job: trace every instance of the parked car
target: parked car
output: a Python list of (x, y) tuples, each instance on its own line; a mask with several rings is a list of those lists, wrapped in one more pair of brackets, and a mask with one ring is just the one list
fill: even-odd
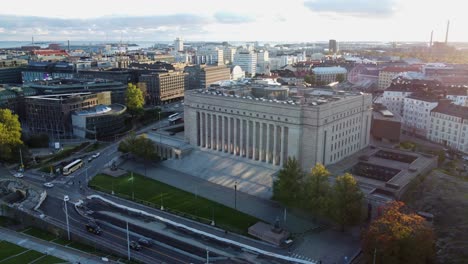
[(25, 176), (23, 174), (18, 172), (19, 173), (16, 173), (15, 172), (14, 177), (18, 178), (22, 178)]
[(55, 185), (49, 182), (46, 183), (43, 184), (43, 185), (48, 188), (51, 188)]
[(91, 157), (96, 158), (100, 156), (100, 153), (98, 152), (96, 153)]
[(141, 246), (138, 242), (132, 241), (130, 243), (130, 248), (138, 251), (141, 250)]
[(88, 162), (90, 162), (95, 158), (92, 156), (88, 158)]
[(149, 239), (144, 238), (140, 238), (138, 241), (138, 243), (144, 246), (148, 247), (152, 245), (152, 241)]

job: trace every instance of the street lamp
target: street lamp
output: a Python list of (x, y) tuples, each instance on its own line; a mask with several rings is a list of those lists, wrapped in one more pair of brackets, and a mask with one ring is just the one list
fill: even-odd
[(70, 196), (66, 195), (65, 194), (64, 199), (65, 210), (66, 216), (67, 232), (68, 236), (68, 240), (70, 240), (70, 234), (69, 223), (68, 214), (67, 205), (67, 201), (69, 201), (69, 197)]
[(237, 209), (237, 181), (235, 181), (234, 190), (235, 188), (235, 209)]
[(131, 174), (132, 189), (132, 200), (134, 200), (134, 182), (133, 171)]

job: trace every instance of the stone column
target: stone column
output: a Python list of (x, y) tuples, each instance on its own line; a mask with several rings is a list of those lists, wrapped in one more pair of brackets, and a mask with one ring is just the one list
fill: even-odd
[(237, 122), (237, 118), (233, 118), (234, 124), (234, 132), (233, 147), (233, 151), (234, 155), (237, 155), (237, 146), (238, 148), (237, 136), (238, 132), (237, 131), (238, 127)]
[(231, 129), (232, 131), (231, 121), (231, 117), (228, 116), (228, 133), (227, 148), (227, 152), (231, 153), (231, 139), (232, 133)]
[(285, 129), (286, 128), (282, 127), (281, 131), (280, 144), (281, 148), (280, 157), (280, 165), (281, 167), (284, 163), (285, 155), (284, 156), (285, 144)]
[(266, 124), (267, 130), (267, 135), (266, 148), (266, 152), (265, 159), (268, 164), (270, 160), (270, 153), (271, 149), (270, 142), (271, 133), (270, 129), (270, 125), (268, 123)]
[(209, 144), (208, 141), (209, 143), (208, 132), (209, 131), (208, 124), (208, 115), (209, 114), (205, 113), (205, 121), (204, 119), (205, 123), (205, 146), (207, 149)]
[(255, 121), (253, 121), (253, 128), (252, 130), (253, 134), (253, 138), (252, 143), (253, 141), (252, 152), (252, 158), (253, 160), (257, 160), (256, 157), (257, 146), (256, 148), (257, 139), (256, 135), (257, 133), (256, 126), (257, 122)]
[(278, 138), (278, 127), (275, 123), (274, 126), (273, 133), (273, 165), (276, 165), (277, 163), (277, 156), (278, 148), (277, 144)]
[(264, 123), (260, 122), (260, 126), (259, 141), (260, 139), (259, 146), (259, 160), (262, 161), (263, 161), (263, 155), (265, 151), (264, 150), (264, 143), (263, 145), (264, 139), (264, 131), (263, 124)]
[(216, 145), (215, 130), (215, 121), (216, 115), (212, 114), (210, 116), (211, 125), (210, 127), (211, 145), (211, 149), (214, 150), (216, 149)]

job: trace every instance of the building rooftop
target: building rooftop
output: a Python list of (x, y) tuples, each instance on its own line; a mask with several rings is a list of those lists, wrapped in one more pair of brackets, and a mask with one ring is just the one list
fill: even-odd
[(49, 88), (60, 87), (66, 87), (87, 86), (91, 86), (114, 85), (122, 85), (122, 83), (110, 80), (104, 79), (55, 79), (51, 80), (41, 80), (28, 83), (28, 86), (33, 87), (45, 87)]
[(73, 114), (80, 116), (90, 116), (107, 115), (121, 112), (122, 111), (126, 110), (126, 106), (119, 104), (114, 104), (110, 105), (99, 105), (89, 108), (78, 111), (77, 111)]
[(337, 66), (334, 66), (330, 67), (317, 67), (313, 68), (313, 72), (317, 74), (330, 74), (341, 73), (346, 74), (347, 72), (346, 68), (341, 67)]
[(447, 103), (443, 102), (445, 103), (441, 103), (430, 112), (433, 112), (440, 113), (444, 114), (458, 117), (464, 119), (468, 119), (468, 107), (457, 105), (450, 103), (450, 105), (447, 101)]

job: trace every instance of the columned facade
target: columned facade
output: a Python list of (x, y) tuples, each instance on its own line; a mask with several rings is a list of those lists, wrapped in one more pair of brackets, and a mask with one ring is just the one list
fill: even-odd
[(281, 167), (289, 157), (295, 157), (301, 164), (303, 168), (308, 170), (317, 163), (327, 165), (335, 163), (367, 146), (369, 141), (371, 107), (372, 101), (370, 95), (349, 95), (335, 98), (329, 102), (320, 105), (306, 104), (293, 104), (273, 102), (219, 95), (205, 94), (195, 91), (189, 91), (184, 103), (185, 136), (189, 143), (203, 149), (229, 154), (244, 159)]

